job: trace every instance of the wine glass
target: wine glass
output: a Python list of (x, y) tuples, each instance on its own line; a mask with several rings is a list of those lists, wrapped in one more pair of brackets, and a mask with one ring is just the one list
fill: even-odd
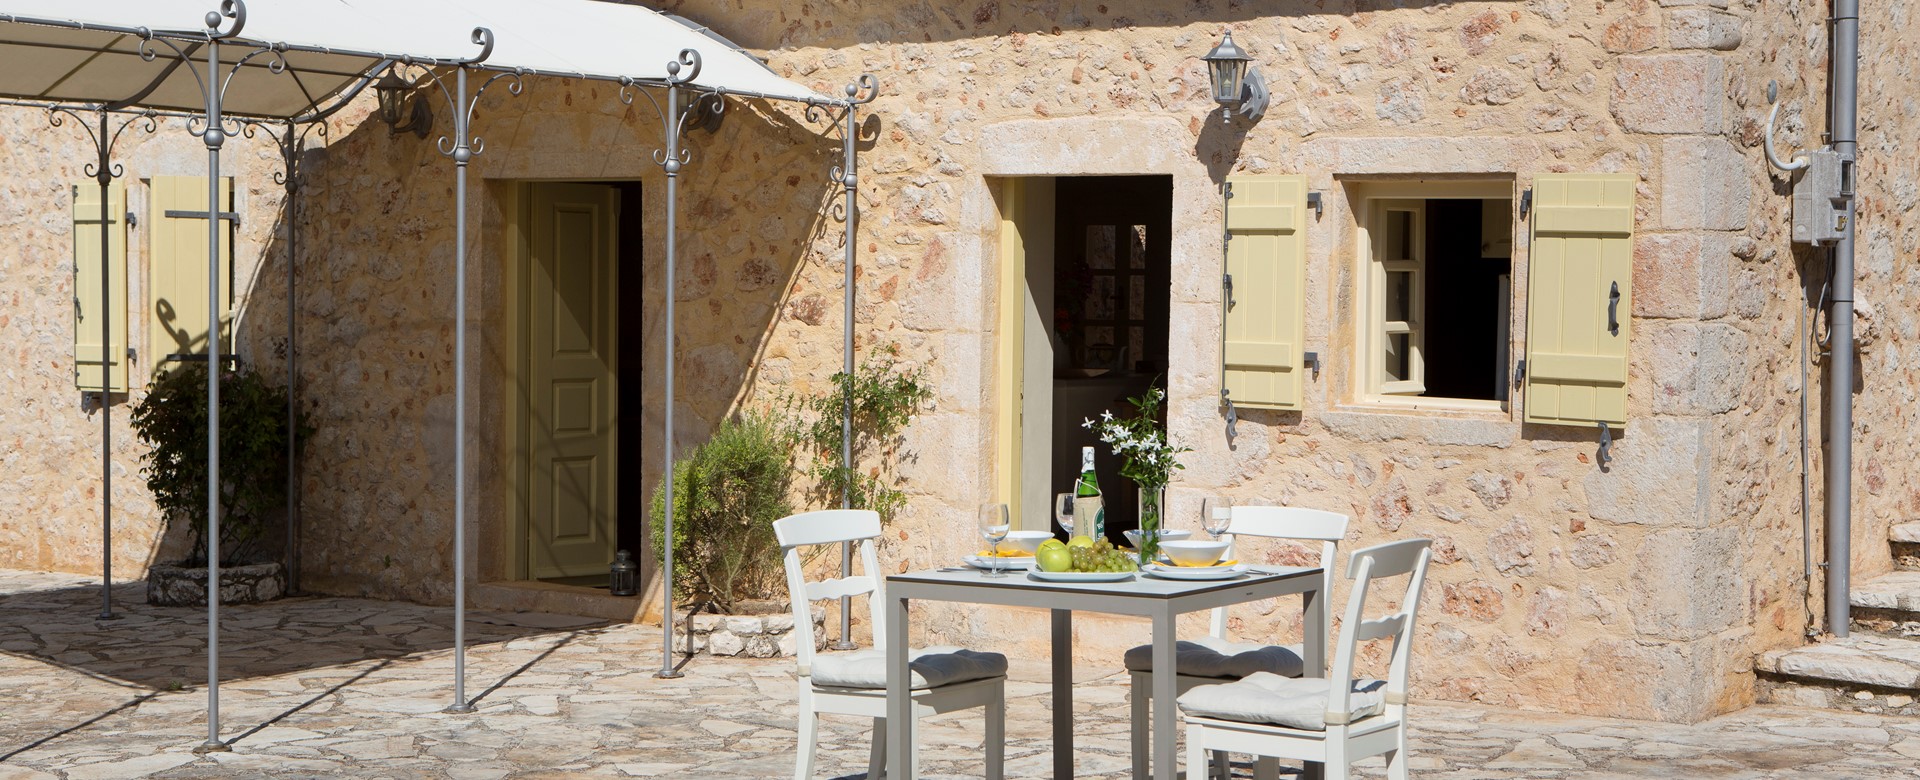
[(1073, 494), (1069, 493), (1056, 494), (1055, 517), (1069, 539), (1073, 537), (1074, 533), (1075, 519), (1073, 513)]
[(1008, 507), (1006, 503), (991, 503), (980, 506), (978, 522), (980, 534), (988, 543), (993, 565), (987, 577), (1003, 577), (1004, 573), (1000, 571), (1000, 560), (998, 544), (1006, 538), (1010, 530)]
[(1229, 529), (1232, 505), (1230, 499), (1223, 497), (1211, 496), (1203, 499), (1202, 512), (1202, 527), (1216, 542)]

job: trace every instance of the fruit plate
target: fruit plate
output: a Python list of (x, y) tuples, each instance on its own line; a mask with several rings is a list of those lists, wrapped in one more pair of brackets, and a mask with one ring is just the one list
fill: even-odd
[[(998, 569), (1002, 571), (1017, 571), (1028, 568), (1035, 563), (1035, 558), (1031, 556), (1021, 557), (1003, 557), (998, 559)], [(963, 560), (967, 565), (984, 570), (990, 570), (995, 568), (995, 562), (993, 558), (976, 555), (966, 555)]]
[(1242, 565), (1199, 567), (1184, 567), (1156, 564), (1149, 564), (1143, 571), (1148, 574), (1160, 578), (1178, 580), (1218, 580), (1234, 578), (1247, 573), (1248, 568)]
[(1136, 572), (1045, 572), (1036, 566), (1026, 570), (1032, 578), (1045, 581), (1068, 582), (1113, 582), (1131, 580)]

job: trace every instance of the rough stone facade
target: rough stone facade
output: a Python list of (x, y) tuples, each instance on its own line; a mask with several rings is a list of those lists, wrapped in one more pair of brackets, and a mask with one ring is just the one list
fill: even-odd
[[(1351, 548), (1415, 535), (1434, 538), (1437, 556), (1418, 635), (1417, 696), (1689, 722), (1754, 701), (1753, 655), (1799, 642), (1821, 599), (1803, 600), (1799, 456), (1802, 390), (1808, 390), (1816, 530), (1821, 503), (1821, 364), (1802, 387), (1800, 335), (1825, 275), (1824, 255), (1789, 244), (1787, 180), (1767, 169), (1760, 150), (1767, 80), (1782, 82), (1781, 145), (1817, 147), (1824, 126), (1825, 6), (1696, 0), (1421, 4), (1196, 2), (858, 3), (829, 0), (688, 0), (671, 8), (769, 56), (773, 69), (827, 92), (872, 71), (883, 86), (864, 123), (855, 337), (863, 347), (892, 342), (931, 368), (938, 398), (908, 433), (899, 474), (913, 501), (885, 538), (881, 557), (895, 570), (942, 565), (972, 545), (970, 516), (993, 487), (998, 218), (991, 177), (1153, 173), (1174, 179), (1171, 431), (1194, 450), (1171, 494), (1174, 510), (1206, 493), (1351, 513)], [(1373, 177), (1492, 175), (1518, 179), (1564, 170), (1639, 175), (1629, 422), (1603, 471), (1590, 431), (1522, 424), (1517, 413), (1396, 412), (1357, 404), (1354, 239), (1346, 183)], [(443, 603), (451, 598), (453, 373), (451, 165), (426, 143), (366, 121), (364, 104), (334, 119), (328, 145), (309, 154), (298, 270), (302, 392), (318, 425), (304, 476), (305, 586), (328, 592)], [(729, 410), (784, 389), (816, 389), (839, 366), (842, 228), (828, 213), (839, 143), (792, 106), (737, 102), (718, 134), (696, 136), (681, 200), (678, 447), (695, 444)], [(75, 147), (13, 115), (4, 143), (10, 204), (0, 224), (25, 250), (0, 259), (9, 305), (0, 326), (17, 356), (0, 385), (10, 489), (0, 492), (0, 565), (88, 571), (97, 510), (88, 503), (98, 427), (76, 407), (68, 378), (64, 182), (77, 178)], [(519, 180), (640, 179), (649, 226), (663, 225), (656, 120), (643, 101), (625, 106), (611, 85), (536, 78), (519, 98), (489, 95), (474, 128), (489, 144), (472, 168), (470, 298), (469, 496), (480, 579), (504, 578), (506, 448), (504, 183)], [(1918, 148), (1911, 3), (1868, 4), (1863, 45), (1859, 285), (1870, 303), (1857, 404), (1854, 573), (1861, 579), (1891, 568), (1886, 529), (1920, 510), (1913, 427), (1920, 316), (1898, 305), (1920, 281), (1901, 259), (1920, 249), (1920, 174), (1903, 156)], [(1218, 405), (1221, 179), (1230, 172), (1305, 173), (1327, 208), (1309, 227), (1307, 349), (1339, 358), (1309, 386), (1305, 413), (1244, 412), (1232, 447)], [(271, 232), (283, 216), (268, 151), (237, 156), (251, 219), (240, 262), (257, 266), (241, 331), (243, 354), (279, 372), (286, 276)], [(1200, 59), (1229, 25), (1274, 90), (1267, 118), (1250, 128), (1219, 123)], [(915, 615), (927, 639), (1044, 648), (1044, 624), (1025, 612), (930, 606)], [(123, 445), (114, 489), (126, 492), (128, 561), (139, 562), (156, 529)], [(1111, 658), (1146, 635), (1143, 624), (1090, 617), (1077, 622), (1084, 656)], [(1257, 604), (1234, 617), (1240, 635), (1281, 637), (1298, 628), (1293, 604)], [(646, 264), (648, 354), (661, 354), (663, 270)], [(191, 165), (195, 147), (177, 138), (136, 154)], [(642, 412), (651, 453), (661, 446), (657, 399)], [(1276, 545), (1247, 557), (1296, 561), (1303, 551)], [(1516, 246), (1514, 289), (1525, 289), (1525, 249)], [(643, 237), (650, 260), (664, 250), (657, 228)], [(660, 399), (658, 372), (647, 372), (647, 398)]]
[[(799, 634), (794, 631), (794, 619), (791, 613), (764, 615), (724, 615), (679, 613), (676, 618), (677, 624), (685, 627), (684, 646), (688, 652), (713, 656), (763, 658), (797, 656)], [(828, 635), (825, 628), (826, 610), (817, 607), (812, 612), (815, 651), (826, 649)]]

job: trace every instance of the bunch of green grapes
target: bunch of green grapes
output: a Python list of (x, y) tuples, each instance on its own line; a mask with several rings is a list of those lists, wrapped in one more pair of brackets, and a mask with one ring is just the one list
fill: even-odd
[(1071, 572), (1132, 572), (1137, 568), (1133, 557), (1127, 553), (1117, 549), (1104, 538), (1089, 546), (1071, 547), (1072, 563)]

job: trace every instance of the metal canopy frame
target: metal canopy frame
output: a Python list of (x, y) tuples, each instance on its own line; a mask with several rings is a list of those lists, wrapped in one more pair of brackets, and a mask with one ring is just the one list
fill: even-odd
[[(138, 93), (79, 103), (0, 99), (0, 105), (48, 110), (51, 126), (62, 127), (66, 116), (80, 121), (94, 141), (96, 159), (84, 169), (101, 186), (104, 218), (107, 188), (125, 169), (112, 158), (116, 142), (126, 130), (143, 125), (154, 133), (161, 118), (186, 120), (188, 132), (203, 142), (208, 152), (209, 213), (219, 212), (219, 153), (229, 138), (265, 133), (278, 149), (283, 167), (273, 178), (286, 189), (288, 417), (290, 459), (297, 444), (297, 207), (304, 180), (299, 160), (309, 134), (328, 135), (325, 120), (356, 98), (379, 74), (407, 65), (421, 69), (411, 83), (436, 85), (453, 112), (454, 130), (439, 139), (439, 151), (454, 162), (456, 227), (455, 432), (455, 681), (451, 712), (473, 712), (474, 704), (465, 694), (466, 276), (466, 182), (469, 163), (485, 150), (484, 140), (471, 134), (471, 121), (488, 86), (505, 79), (511, 94), (520, 95), (527, 75), (610, 81), (620, 86), (616, 99), (631, 106), (637, 94), (647, 98), (661, 121), (665, 147), (652, 155), (667, 177), (666, 294), (665, 537), (673, 539), (674, 319), (678, 177), (693, 157), (680, 143), (694, 110), (723, 111), (726, 96), (793, 101), (788, 97), (696, 84), (702, 63), (698, 50), (684, 48), (667, 66), (667, 79), (487, 66), (495, 38), (487, 27), (474, 28), (470, 41), (481, 48), (476, 57), (460, 60), (293, 45), (245, 38), (245, 0), (222, 0), (218, 10), (207, 12), (201, 29), (173, 30), (88, 24), (0, 13), (0, 22), (117, 33), (139, 38), (138, 56), (149, 62), (164, 56), (192, 74), (204, 93), (204, 113), (137, 108), (159, 82)], [(299, 79), (284, 54), (293, 51), (362, 56), (374, 63), (336, 94), (318, 96), (293, 117), (224, 113), (222, 104), (235, 76), (249, 67)], [(219, 372), (211, 363), (208, 378), (208, 469), (207, 738), (194, 752), (226, 752), (232, 748), (219, 737)], [(843, 189), (846, 227), (844, 369), (853, 372), (854, 271), (857, 258), (857, 109), (878, 96), (878, 81), (869, 73), (845, 88), (845, 100), (803, 100), (810, 121), (838, 108), (843, 126), (843, 158), (830, 175)], [(209, 308), (208, 355), (220, 355), (218, 220), (208, 220)], [(663, 679), (681, 676), (673, 662), (672, 544), (663, 549)], [(111, 479), (111, 364), (103, 353), (110, 340), (110, 314), (103, 323), (102, 410), (102, 479)], [(286, 566), (291, 585), (298, 586), (298, 468), (289, 468)], [(102, 619), (111, 619), (111, 493), (103, 489), (102, 522), (103, 543)], [(850, 430), (843, 429), (842, 469), (851, 469)], [(468, 94), (469, 71), (489, 74), (478, 90)], [(645, 88), (663, 88), (667, 99), (664, 107)], [(842, 603), (842, 642), (846, 643), (850, 621)], [(723, 99), (703, 103), (685, 97), (711, 93)], [(102, 241), (102, 268), (110, 266), (110, 248)], [(235, 47), (243, 54), (228, 62), (221, 50)], [(437, 69), (453, 71), (451, 89)], [(97, 114), (97, 125), (87, 125), (84, 114)], [(844, 425), (851, 426), (851, 408), (845, 408)], [(124, 120), (109, 132), (112, 116)]]

